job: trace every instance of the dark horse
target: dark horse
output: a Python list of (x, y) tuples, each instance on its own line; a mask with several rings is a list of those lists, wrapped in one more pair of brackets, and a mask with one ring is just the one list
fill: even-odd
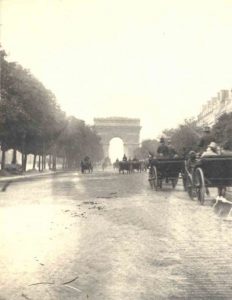
[(121, 173), (122, 171), (123, 175), (125, 170), (127, 173), (131, 173), (132, 171), (132, 163), (128, 161), (120, 161), (119, 164), (119, 173)]
[(81, 171), (82, 173), (86, 173), (87, 170), (89, 172), (87, 173), (92, 173), (93, 169), (93, 167), (91, 161), (81, 161)]
[(141, 173), (142, 167), (142, 165), (141, 161), (135, 160), (131, 162), (131, 167), (132, 171), (136, 170), (136, 171)]

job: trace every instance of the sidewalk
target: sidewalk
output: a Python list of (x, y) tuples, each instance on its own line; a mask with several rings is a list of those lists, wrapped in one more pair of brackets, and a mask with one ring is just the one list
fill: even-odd
[(28, 170), (28, 171), (24, 173), (19, 175), (1, 176), (0, 177), (0, 182), (10, 181), (21, 180), (29, 178), (40, 177), (47, 175), (58, 174), (56, 173), (66, 172), (63, 170), (58, 170), (54, 171), (46, 170), (42, 172), (30, 170)]

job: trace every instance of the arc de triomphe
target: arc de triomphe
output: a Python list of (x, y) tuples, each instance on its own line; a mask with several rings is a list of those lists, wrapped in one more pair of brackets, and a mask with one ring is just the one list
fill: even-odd
[(111, 117), (107, 118), (94, 118), (94, 126), (97, 133), (101, 138), (101, 142), (103, 147), (104, 157), (109, 157), (109, 148), (110, 142), (112, 138), (119, 138), (123, 140), (124, 146), (124, 152), (127, 156), (132, 158), (134, 150), (139, 147), (140, 133), (141, 128), (140, 123), (140, 119), (131, 118), (117, 117)]

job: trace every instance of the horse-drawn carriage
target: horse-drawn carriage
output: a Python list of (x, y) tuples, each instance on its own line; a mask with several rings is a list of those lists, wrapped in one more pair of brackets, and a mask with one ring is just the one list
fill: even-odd
[(200, 203), (203, 205), (205, 201), (205, 197), (209, 195), (209, 188), (218, 188), (218, 196), (225, 196), (226, 190), (227, 188), (232, 186), (232, 157), (226, 156), (213, 156), (211, 157), (202, 157), (197, 161), (192, 174), (186, 170), (185, 177), (185, 188), (191, 198), (196, 196)]
[(177, 184), (180, 173), (183, 173), (184, 167), (184, 160), (177, 158), (170, 159), (168, 158), (161, 158), (157, 159), (151, 159), (149, 165), (149, 177), (148, 179), (150, 183), (151, 188), (157, 190), (162, 188), (163, 182), (168, 183), (166, 184), (171, 183), (172, 187), (175, 188)]
[(142, 168), (142, 162), (138, 160), (131, 160), (127, 161), (119, 161), (118, 164), (119, 173), (124, 173), (126, 171), (127, 173), (131, 173), (135, 171), (140, 172), (141, 172)]
[(131, 173), (132, 169), (131, 168), (131, 163), (128, 161), (119, 161), (118, 165), (119, 173), (123, 173), (124, 175), (124, 172), (129, 173)]
[(87, 172), (90, 173), (94, 172), (93, 171), (93, 166), (90, 160), (85, 160), (81, 161), (81, 171), (83, 174)]

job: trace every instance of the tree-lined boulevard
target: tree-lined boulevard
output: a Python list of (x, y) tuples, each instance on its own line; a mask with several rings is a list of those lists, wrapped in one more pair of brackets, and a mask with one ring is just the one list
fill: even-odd
[[(155, 191), (150, 188), (148, 180), (148, 172), (143, 170), (120, 174), (107, 163), (105, 170), (99, 167), (104, 159), (100, 137), (96, 133), (93, 127), (73, 116), (67, 116), (58, 105), (55, 95), (50, 91), (27, 70), (17, 63), (8, 61), (5, 52), (1, 48), (1, 72), (0, 132), (1, 154), (0, 201), (0, 283), (0, 300), (73, 299), (111, 300), (196, 299), (231, 299), (232, 261), (231, 219), (227, 217), (232, 205), (220, 202), (212, 208), (217, 194), (215, 188), (203, 207), (196, 201), (190, 200), (180, 180), (175, 190), (164, 182), (161, 190)], [(178, 157), (185, 159), (190, 150), (198, 151), (202, 130), (193, 118), (176, 127), (162, 131), (166, 139), (170, 139)], [(232, 113), (221, 116), (210, 132), (211, 137), (222, 147), (226, 144), (228, 150), (232, 149)], [(134, 156), (143, 161), (152, 153), (157, 154), (158, 139), (143, 140), (141, 146), (135, 150)], [(12, 151), (11, 165), (21, 164), (22, 174), (14, 177), (6, 171), (5, 154), (8, 150)], [(89, 157), (94, 164), (93, 172), (81, 174), (80, 163), (84, 157)], [(48, 166), (51, 173), (41, 172), (27, 173), (27, 158), (30, 153), (34, 156), (33, 168), (43, 172)], [(57, 161), (62, 164), (62, 171), (57, 172)], [(17, 161), (16, 152), (21, 154), (21, 162)]]
[(0, 234), (0, 300), (217, 300), (232, 300), (232, 58), (232, 1), (228, 0), (175, 0), (117, 0), (113, 1), (101, 0), (0, 0)]
[[(46, 169), (46, 162), (49, 166), (49, 169), (56, 170), (56, 166), (57, 158), (62, 161), (62, 165), (63, 169), (69, 169), (78, 168), (84, 156), (90, 156), (93, 162), (97, 162), (103, 159), (103, 152), (99, 137), (91, 126), (86, 125), (84, 121), (80, 120), (73, 116), (68, 116), (61, 110), (54, 94), (49, 90), (26, 69), (16, 62), (9, 62), (3, 48), (0, 49), (1, 81), (0, 122), (1, 170), (5, 170), (5, 154), (7, 150), (13, 149), (11, 164), (17, 164), (16, 153), (18, 150), (21, 154), (21, 161), (20, 163), (22, 171), (26, 171), (27, 167), (27, 158), (28, 154), (34, 155), (33, 166), (34, 170), (37, 165), (40, 171)], [(198, 150), (197, 146), (202, 135), (202, 128), (199, 127), (194, 119), (186, 120), (178, 128), (164, 129), (163, 133), (171, 139), (173, 145), (181, 158), (191, 150)], [(232, 149), (232, 136), (231, 132), (232, 128), (232, 112), (221, 116), (212, 129), (212, 136), (222, 147), (226, 142), (228, 149)], [(147, 158), (149, 152), (155, 153), (157, 149), (158, 141), (155, 139), (142, 141), (141, 147), (134, 152), (135, 156), (141, 159)]]

